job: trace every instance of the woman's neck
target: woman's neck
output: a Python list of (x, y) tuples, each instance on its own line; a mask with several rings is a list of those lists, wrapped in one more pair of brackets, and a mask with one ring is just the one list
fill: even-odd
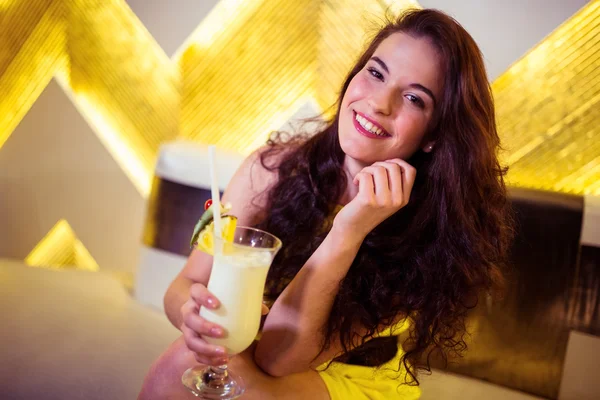
[(344, 158), (343, 166), (343, 170), (346, 175), (347, 180), (347, 184), (345, 189), (338, 202), (339, 204), (343, 206), (350, 202), (357, 195), (359, 187), (353, 183), (355, 177), (365, 166), (358, 161), (346, 155)]

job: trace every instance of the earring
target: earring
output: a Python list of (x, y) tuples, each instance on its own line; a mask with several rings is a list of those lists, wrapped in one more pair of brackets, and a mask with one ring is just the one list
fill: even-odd
[(432, 151), (433, 147), (433, 145), (429, 145), (427, 148), (428, 151)]

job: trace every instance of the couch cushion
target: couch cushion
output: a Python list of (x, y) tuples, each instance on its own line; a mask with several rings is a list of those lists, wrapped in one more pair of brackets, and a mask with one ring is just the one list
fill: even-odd
[(4, 318), (0, 344), (0, 389), (3, 399), (87, 399), (135, 399), (149, 366), (169, 344), (179, 336), (179, 331), (170, 325), (165, 316), (143, 307), (134, 301), (120, 283), (109, 274), (79, 271), (54, 271), (29, 267), (19, 262), (0, 260), (0, 311)]
[(434, 369), (431, 375), (420, 374), (419, 378), (422, 391), (422, 396), (420, 400), (461, 400), (474, 399), (497, 400), (541, 400), (544, 398), (534, 396), (529, 394), (477, 379), (471, 378), (465, 376)]

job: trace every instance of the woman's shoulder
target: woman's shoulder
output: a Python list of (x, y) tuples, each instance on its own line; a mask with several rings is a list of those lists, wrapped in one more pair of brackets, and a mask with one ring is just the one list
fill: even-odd
[(271, 189), (277, 184), (279, 178), (278, 169), (280, 163), (289, 153), (290, 149), (286, 147), (281, 149), (275, 148), (269, 144), (257, 149), (247, 156), (231, 179), (223, 196), (223, 202), (230, 203), (232, 207), (232, 214), (238, 216), (238, 223), (252, 225), (263, 218)]
[(268, 146), (264, 146), (257, 149), (247, 156), (237, 170), (229, 183), (224, 195), (224, 199), (231, 196), (238, 198), (243, 197), (253, 197), (258, 194), (265, 192), (276, 180), (276, 171), (265, 164), (264, 159), (265, 155), (268, 151)]
[(273, 180), (277, 180), (277, 173), (282, 163), (294, 156), (306, 141), (303, 136), (286, 141), (279, 140), (275, 141), (271, 140), (266, 144), (257, 149), (248, 156), (245, 161), (243, 167), (247, 168), (249, 174), (253, 177)]
[(277, 170), (281, 163), (290, 152), (289, 148), (280, 148), (267, 144), (257, 149), (247, 156), (240, 169), (248, 178), (252, 178), (253, 181), (257, 179), (262, 183), (272, 183), (277, 180)]

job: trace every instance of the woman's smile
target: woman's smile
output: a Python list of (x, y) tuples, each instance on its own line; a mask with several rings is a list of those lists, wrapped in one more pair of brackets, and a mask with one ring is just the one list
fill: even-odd
[(369, 138), (376, 139), (384, 139), (392, 136), (378, 123), (367, 116), (354, 110), (353, 114), (354, 116), (354, 125), (356, 129), (360, 134)]

